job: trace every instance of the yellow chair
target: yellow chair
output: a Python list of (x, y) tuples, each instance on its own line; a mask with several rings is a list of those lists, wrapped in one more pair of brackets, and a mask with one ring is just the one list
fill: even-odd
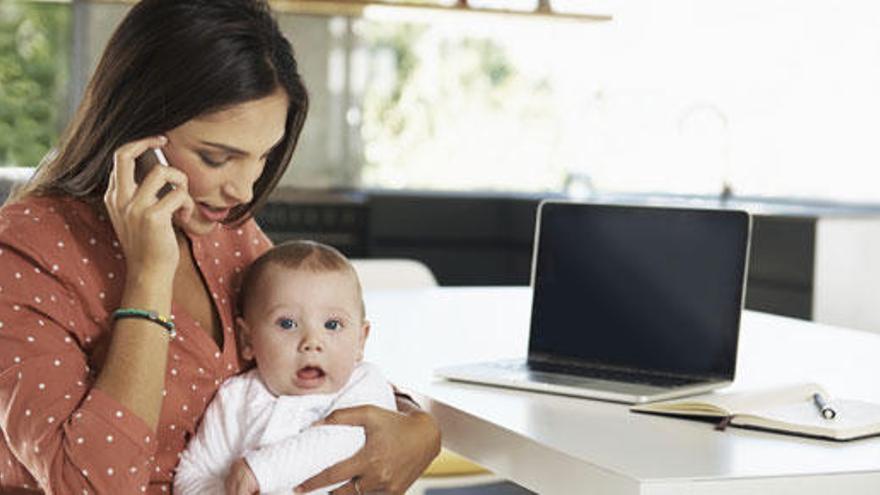
[[(438, 286), (437, 281), (430, 269), (423, 263), (415, 260), (395, 258), (390, 259), (355, 259), (351, 260), (360, 280), (361, 285), (364, 291), (379, 289), (415, 289)], [(407, 493), (411, 495), (422, 494), (426, 489), (444, 487), (473, 486), (497, 482), (499, 478), (483, 467), (467, 459), (444, 448), (429, 466), (423, 475), (410, 489)]]
[(439, 477), (469, 475), (477, 475), (491, 473), (487, 469), (451, 451), (442, 448), (440, 453), (429, 466), (422, 475), (429, 477)]

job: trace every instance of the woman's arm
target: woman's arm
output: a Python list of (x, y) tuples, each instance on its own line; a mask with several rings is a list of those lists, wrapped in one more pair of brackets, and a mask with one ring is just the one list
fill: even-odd
[[(160, 147), (168, 141), (163, 137), (153, 137), (125, 144), (114, 153), (114, 168), (103, 200), (126, 258), (126, 282), (121, 303), (123, 307), (151, 311), (167, 316), (171, 312), (173, 282), (180, 254), (172, 220), (175, 214), (190, 215), (193, 207), (192, 201), (187, 192), (187, 177), (172, 167), (154, 167), (141, 184), (136, 184), (134, 177), (135, 158), (151, 147)], [(146, 320), (126, 319), (115, 323), (106, 360), (95, 383), (95, 387), (126, 406), (155, 430), (159, 420), (167, 361), (168, 339), (162, 328)], [(158, 200), (157, 193), (169, 182), (176, 188)]]
[[(36, 480), (39, 486), (52, 493), (137, 493), (149, 483), (150, 471), (149, 458), (156, 453), (156, 438), (149, 426), (129, 409), (104, 393), (91, 387), (92, 380), (82, 337), (94, 323), (68, 290), (68, 286), (52, 272), (52, 264), (38, 262), (41, 254), (18, 243), (14, 247), (0, 243), (0, 379), (0, 427), (3, 437), (0, 441)], [(41, 218), (41, 229), (51, 223), (49, 219)]]
[[(122, 404), (146, 422), (152, 430), (156, 430), (163, 401), (162, 392), (164, 387), (169, 340), (163, 328), (149, 321), (137, 319), (124, 319), (116, 322), (112, 331), (112, 339), (104, 362), (94, 386)], [(128, 282), (121, 302), (123, 307), (151, 310), (164, 315), (170, 314), (170, 292), (166, 288), (161, 291), (153, 289), (162, 285), (145, 282), (134, 283), (130, 288)]]
[[(405, 398), (397, 397), (398, 411), (389, 411), (372, 405), (336, 410), (321, 423), (328, 424), (361, 426), (365, 429), (367, 441), (363, 449), (346, 461), (326, 469), (297, 488), (297, 492), (309, 492), (325, 486), (357, 478), (360, 493), (370, 492), (403, 493), (423, 472), (440, 451), (440, 431), (433, 417)], [(358, 493), (352, 481), (333, 492), (344, 495)]]
[[(161, 407), (168, 343), (162, 329), (147, 321), (122, 321), (115, 326), (108, 354), (95, 384), (88, 358), (94, 351), (90, 336), (102, 333), (95, 327), (102, 324), (74, 291), (93, 294), (102, 288), (88, 285), (88, 275), (78, 276), (76, 267), (88, 262), (68, 233), (70, 227), (53, 207), (38, 211), (23, 205), (4, 209), (5, 218), (0, 219), (0, 231), (6, 244), (0, 244), (0, 389), (0, 421), (5, 443), (40, 486), (53, 493), (138, 493), (148, 485), (157, 443), (155, 432)], [(109, 213), (126, 258), (126, 282), (121, 304), (168, 313), (170, 309), (172, 281), (179, 256), (170, 217), (191, 201), (186, 193), (186, 182), (179, 171), (163, 171), (137, 188), (133, 179), (133, 157), (147, 147), (161, 145), (162, 139), (152, 138), (122, 147), (116, 157), (116, 165), (105, 199)], [(173, 182), (179, 189), (157, 202), (154, 193), (166, 182)], [(120, 179), (124, 171), (130, 175), (128, 180)]]

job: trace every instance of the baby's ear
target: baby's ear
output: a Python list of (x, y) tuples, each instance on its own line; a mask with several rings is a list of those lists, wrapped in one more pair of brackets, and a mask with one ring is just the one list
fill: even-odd
[(359, 346), (358, 357), (358, 361), (362, 361), (364, 358), (364, 354), (365, 344), (366, 340), (369, 335), (371, 327), (369, 320), (364, 320), (362, 325), (362, 329)]
[(236, 334), (238, 339), (241, 356), (246, 360), (250, 361), (254, 359), (254, 355), (252, 347), (250, 343), (250, 328), (245, 320), (239, 315), (235, 320), (237, 330)]

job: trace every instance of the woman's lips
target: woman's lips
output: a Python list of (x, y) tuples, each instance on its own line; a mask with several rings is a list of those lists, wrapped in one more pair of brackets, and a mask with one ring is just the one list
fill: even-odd
[(211, 207), (206, 204), (202, 203), (197, 203), (197, 206), (203, 217), (213, 222), (219, 222), (224, 220), (229, 214), (230, 208), (215, 208)]

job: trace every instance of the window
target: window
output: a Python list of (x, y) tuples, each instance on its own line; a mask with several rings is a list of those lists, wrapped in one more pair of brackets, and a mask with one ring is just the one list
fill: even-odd
[(362, 99), (363, 123), (360, 130), (363, 143), (362, 184), (373, 187), (432, 189), (542, 191), (560, 189), (579, 150), (570, 145), (581, 137), (568, 131), (582, 125), (584, 116), (567, 112), (566, 99), (573, 88), (590, 83), (581, 75), (577, 82), (565, 80), (553, 55), (555, 48), (550, 26), (511, 19), (498, 21), (460, 15), (454, 21), (424, 24), (364, 20), (355, 26), (364, 47), (366, 73)]
[(878, 203), (880, 148), (874, 146), (880, 112), (880, 60), (875, 52), (880, 39), (875, 23), (880, 7), (865, 2), (848, 2), (831, 9), (818, 0), (786, 3), (673, 0), (667, 2), (637, 1), (614, 3), (612, 22), (519, 21), (462, 15), (453, 20), (369, 17), (353, 24), (366, 69), (361, 104), (362, 184), (373, 187), (481, 190), (560, 191), (569, 188), (592, 188), (605, 192), (651, 192), (715, 195), (727, 189), (739, 196), (799, 198)]
[[(829, 10), (827, 1), (773, 2), (759, 0), (629, 0), (550, 0), (554, 10), (614, 15), (611, 21), (580, 21), (399, 8), (365, 9), (363, 17), (351, 18), (279, 13), (280, 24), (293, 41), (314, 101), (303, 137), (285, 184), (306, 187), (352, 187), (552, 192), (580, 190), (714, 195), (730, 189), (735, 196), (800, 198), (877, 203), (880, 149), (874, 145), (880, 113), (880, 33), (875, 26), (880, 7), (869, 2), (843, 2)], [(63, 103), (69, 54), (64, 49), (70, 30), (70, 4), (0, 3), (0, 164), (33, 165), (55, 141), (67, 105)], [(93, 61), (128, 5), (82, 2), (90, 13), (88, 52), (76, 60)], [(538, 0), (474, 0), (473, 7), (532, 9)], [(452, 5), (452, 0), (423, 0), (427, 4)], [(70, 87), (84, 86), (79, 77)]]
[(71, 25), (71, 5), (44, 3), (3, 2), (0, 6), (0, 166), (34, 166), (57, 141), (59, 131), (66, 118), (66, 96)]

